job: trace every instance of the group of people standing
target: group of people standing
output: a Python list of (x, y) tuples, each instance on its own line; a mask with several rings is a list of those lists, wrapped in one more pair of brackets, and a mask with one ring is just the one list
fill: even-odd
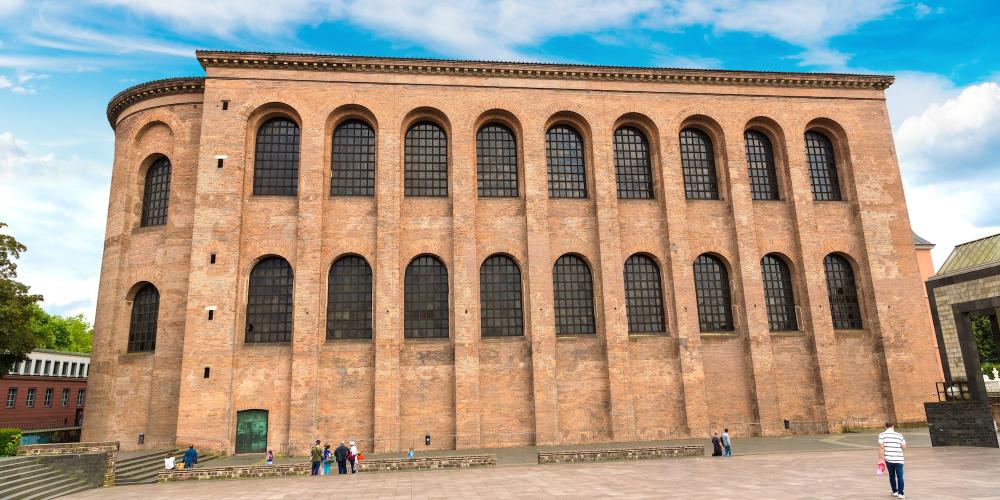
[(348, 465), (352, 474), (358, 473), (358, 462), (364, 458), (356, 445), (355, 441), (351, 441), (348, 447), (342, 440), (339, 446), (335, 449), (331, 451), (331, 444), (321, 445), (321, 440), (317, 439), (314, 446), (311, 449), (311, 475), (330, 475), (331, 471), (332, 462), (336, 461), (339, 474), (348, 474)]
[(732, 442), (727, 428), (725, 428), (721, 436), (717, 431), (713, 431), (712, 439), (713, 451), (712, 456), (732, 456)]

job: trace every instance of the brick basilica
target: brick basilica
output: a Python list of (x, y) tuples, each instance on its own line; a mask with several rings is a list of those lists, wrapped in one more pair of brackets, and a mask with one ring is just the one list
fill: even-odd
[(737, 436), (840, 431), (844, 425), (924, 421), (923, 402), (934, 398), (935, 354), (885, 102), (890, 76), (666, 69), (207, 51), (196, 52), (206, 76), (155, 81), (129, 88), (112, 98), (107, 111), (116, 143), (83, 441), (121, 440), (123, 449), (187, 444), (224, 453), (263, 452), (304, 453), (315, 438), (357, 440), (362, 450), (449, 449), (704, 437), (725, 425)]

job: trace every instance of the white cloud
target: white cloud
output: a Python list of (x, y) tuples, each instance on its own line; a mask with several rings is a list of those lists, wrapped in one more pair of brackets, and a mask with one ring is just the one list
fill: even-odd
[(0, 75), (0, 89), (4, 89), (9, 88), (13, 86), (12, 82), (9, 79), (2, 75)]
[(0, 0), (0, 17), (3, 17), (12, 14), (18, 10), (24, 4), (23, 0)]
[(281, 35), (301, 24), (317, 24), (323, 21), (327, 4), (334, 8), (342, 2), (325, 2), (317, 0), (216, 0), (207, 2), (203, 0), (97, 0), (100, 4), (126, 8), (140, 14), (166, 20), (173, 28), (183, 32), (206, 33), (220, 37), (228, 37), (239, 31), (272, 35)]

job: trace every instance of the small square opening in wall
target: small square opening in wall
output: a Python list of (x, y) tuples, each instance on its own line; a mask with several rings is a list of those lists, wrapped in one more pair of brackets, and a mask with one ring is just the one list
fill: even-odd
[(224, 159), (220, 158), (218, 158), (217, 161), (217, 168), (223, 168), (224, 163)]
[(216, 263), (217, 255), (216, 253), (211, 253), (210, 256), (210, 264), (214, 264)]
[(210, 367), (205, 367), (204, 369), (204, 373), (203, 378), (207, 379), (210, 378)]
[(214, 319), (214, 310), (209, 310), (208, 313), (208, 320), (211, 321)]
[(230, 101), (226, 100), (223, 100), (222, 103), (222, 110), (224, 111), (228, 110)]

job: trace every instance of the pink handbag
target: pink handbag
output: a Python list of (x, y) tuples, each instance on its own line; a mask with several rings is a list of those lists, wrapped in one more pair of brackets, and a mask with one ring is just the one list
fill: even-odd
[(877, 475), (881, 475), (886, 473), (886, 464), (883, 462), (879, 462), (877, 465), (876, 469), (876, 473)]

